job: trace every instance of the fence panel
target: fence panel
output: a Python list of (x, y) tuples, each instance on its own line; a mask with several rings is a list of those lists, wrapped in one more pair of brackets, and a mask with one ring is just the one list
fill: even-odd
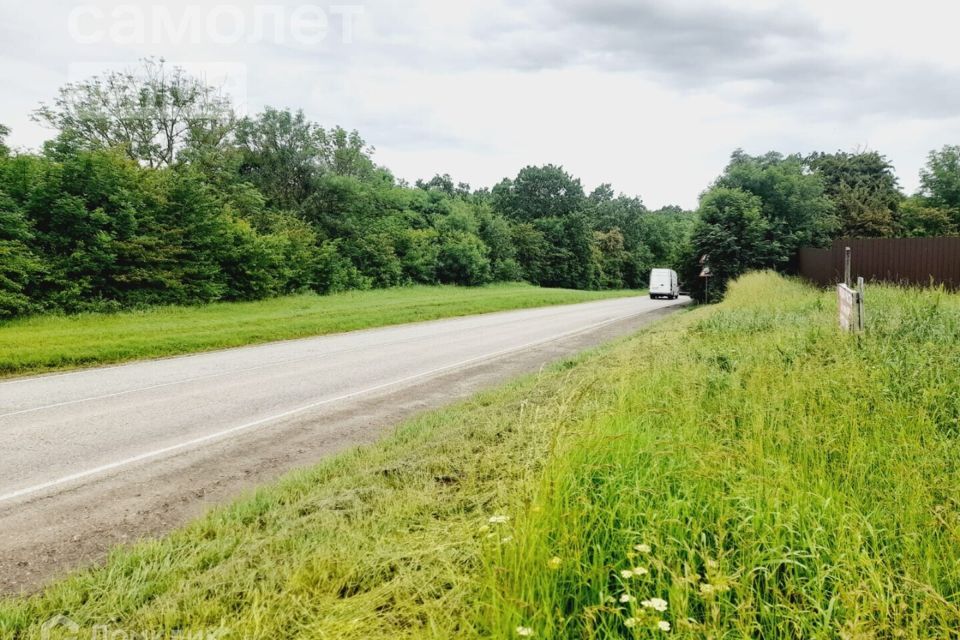
[(912, 285), (944, 285), (951, 289), (960, 289), (960, 237), (839, 239), (828, 249), (801, 248), (797, 260), (798, 274), (822, 286), (831, 286), (843, 280), (844, 249), (849, 246), (852, 251), (852, 278), (862, 277), (868, 281), (880, 281)]

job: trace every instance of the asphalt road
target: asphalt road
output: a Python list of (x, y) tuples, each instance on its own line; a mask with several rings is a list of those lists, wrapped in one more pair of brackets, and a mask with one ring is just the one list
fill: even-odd
[[(438, 405), (502, 378), (501, 373), (522, 372), (585, 346), (661, 315), (683, 303), (637, 297), (426, 322), (17, 380), (0, 382), (0, 574), (7, 573), (0, 592), (29, 588), (58, 568), (98, 558), (107, 544), (167, 529), (202, 511), (204, 505), (231, 497), (240, 489), (354, 444), (375, 440), (385, 426), (419, 409)], [(177, 501), (201, 505), (179, 509), (169, 506)]]

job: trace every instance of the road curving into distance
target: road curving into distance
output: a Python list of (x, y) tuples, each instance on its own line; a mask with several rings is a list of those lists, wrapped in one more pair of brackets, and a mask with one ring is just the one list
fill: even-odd
[(635, 297), (432, 321), (51, 375), (0, 382), (0, 592), (11, 593), (34, 588), (63, 569), (99, 559), (111, 545), (168, 530), (251, 487), (346, 448), (375, 440), (387, 427), (420, 410), (441, 405), (607, 339), (628, 333), (689, 303), (686, 299), (671, 302)]

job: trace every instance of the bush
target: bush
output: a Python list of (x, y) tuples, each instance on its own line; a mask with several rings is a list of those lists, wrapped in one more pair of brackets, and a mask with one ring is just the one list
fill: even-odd
[(470, 233), (455, 231), (442, 236), (438, 259), (437, 273), (440, 282), (472, 286), (484, 284), (491, 280), (491, 270), (486, 247), (479, 238)]

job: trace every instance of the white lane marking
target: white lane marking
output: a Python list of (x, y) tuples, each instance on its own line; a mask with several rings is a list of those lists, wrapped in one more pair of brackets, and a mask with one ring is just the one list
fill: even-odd
[(581, 307), (633, 300), (646, 301), (643, 295), (575, 303), (524, 308), (480, 313), (417, 321), (309, 336), (304, 336), (239, 346), (219, 348), (193, 353), (156, 357), (145, 360), (135, 360), (108, 365), (80, 369), (58, 373), (41, 374), (8, 380), (0, 380), (0, 387), (56, 378), (79, 375), (141, 365), (149, 363), (198, 358), (238, 350), (266, 349), (278, 344), (285, 344), (353, 334), (389, 330), (399, 330), (413, 326), (423, 326), (451, 321), (464, 321), (502, 315), (558, 309)]
[(643, 315), (652, 311), (648, 309), (637, 313), (611, 318), (574, 330), (518, 346), (465, 360), (336, 397), (315, 402), (268, 417), (166, 447), (141, 454), (2, 495), (0, 495), (0, 503), (6, 502), (32, 494), (87, 478), (170, 453), (216, 440), (271, 422), (290, 417), (321, 406), (381, 390), (389, 387), (423, 378), (478, 362), (520, 351), (599, 328), (605, 325)]
[[(164, 383), (133, 388), (113, 393), (86, 397), (14, 411), (0, 415), (0, 419), (94, 401), (106, 399), (183, 384), (237, 374), (242, 374), (327, 356), (344, 354), (360, 350), (405, 344), (425, 340), (433, 340), (439, 337), (462, 333), (463, 327), (450, 330), (395, 340), (388, 339), (379, 343), (372, 343), (328, 351), (319, 351), (308, 355), (251, 367), (247, 367), (176, 380)], [(530, 318), (510, 318), (495, 324), (488, 324), (483, 328), (501, 327), (520, 322), (528, 322)], [(537, 319), (552, 318), (567, 314), (561, 313), (543, 314)], [(319, 340), (333, 336), (318, 336), (312, 339)]]

